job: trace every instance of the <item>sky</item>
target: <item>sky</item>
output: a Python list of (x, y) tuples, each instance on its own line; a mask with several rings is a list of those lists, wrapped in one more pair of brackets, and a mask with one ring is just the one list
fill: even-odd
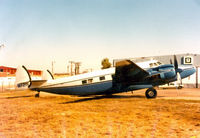
[(200, 54), (200, 0), (0, 0), (0, 45), (5, 44), (4, 48), (0, 50), (0, 65), (15, 67), (20, 65), (24, 65), (32, 69), (51, 69), (54, 61), (54, 72), (66, 72), (70, 61), (82, 62), (81, 69), (83, 70), (88, 68), (100, 69), (101, 65), (101, 60), (106, 57), (110, 59), (110, 63), (114, 59), (164, 55), (186, 53), (191, 53)]

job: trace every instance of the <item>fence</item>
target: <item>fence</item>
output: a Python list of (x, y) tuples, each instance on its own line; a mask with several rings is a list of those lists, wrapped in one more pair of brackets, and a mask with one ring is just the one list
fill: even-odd
[(8, 91), (15, 90), (15, 77), (3, 77), (1, 78), (0, 76), (0, 92)]

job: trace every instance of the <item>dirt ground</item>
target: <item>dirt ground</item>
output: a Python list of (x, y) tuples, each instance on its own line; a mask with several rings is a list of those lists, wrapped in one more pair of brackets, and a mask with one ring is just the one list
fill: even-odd
[(132, 94), (131, 92), (118, 94), (108, 97), (101, 96), (91, 97), (82, 97), (64, 96), (42, 93), (40, 98), (35, 98), (34, 96), (35, 92), (27, 91), (16, 91), (0, 93), (0, 137), (61, 137), (65, 138), (92, 137), (106, 137), (110, 138), (115, 137), (121, 138), (126, 137), (130, 138), (135, 137), (200, 137), (200, 89), (183, 89), (181, 90), (171, 89), (165, 90), (158, 90), (158, 97), (155, 99), (146, 99), (144, 95), (144, 90), (137, 91)]

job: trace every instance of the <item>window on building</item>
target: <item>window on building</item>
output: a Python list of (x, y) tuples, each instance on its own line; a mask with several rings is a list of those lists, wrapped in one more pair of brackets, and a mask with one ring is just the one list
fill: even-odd
[(88, 79), (88, 83), (92, 83), (93, 81), (93, 79)]
[(3, 72), (3, 69), (0, 69), (0, 72)]
[(105, 76), (100, 76), (102, 77), (99, 77), (100, 82), (101, 81), (105, 80)]
[(82, 83), (83, 84), (87, 84), (87, 80), (83, 80)]

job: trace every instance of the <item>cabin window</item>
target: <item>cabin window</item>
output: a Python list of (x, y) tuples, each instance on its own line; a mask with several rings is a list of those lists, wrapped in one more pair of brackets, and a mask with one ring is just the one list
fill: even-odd
[(88, 83), (92, 83), (93, 81), (93, 79), (88, 79)]
[(100, 81), (101, 81), (105, 80), (105, 76), (101, 76), (100, 78), (99, 76)]
[(157, 62), (158, 66), (159, 65), (163, 64), (161, 62)]
[(87, 84), (87, 80), (83, 80), (82, 83), (83, 84)]

